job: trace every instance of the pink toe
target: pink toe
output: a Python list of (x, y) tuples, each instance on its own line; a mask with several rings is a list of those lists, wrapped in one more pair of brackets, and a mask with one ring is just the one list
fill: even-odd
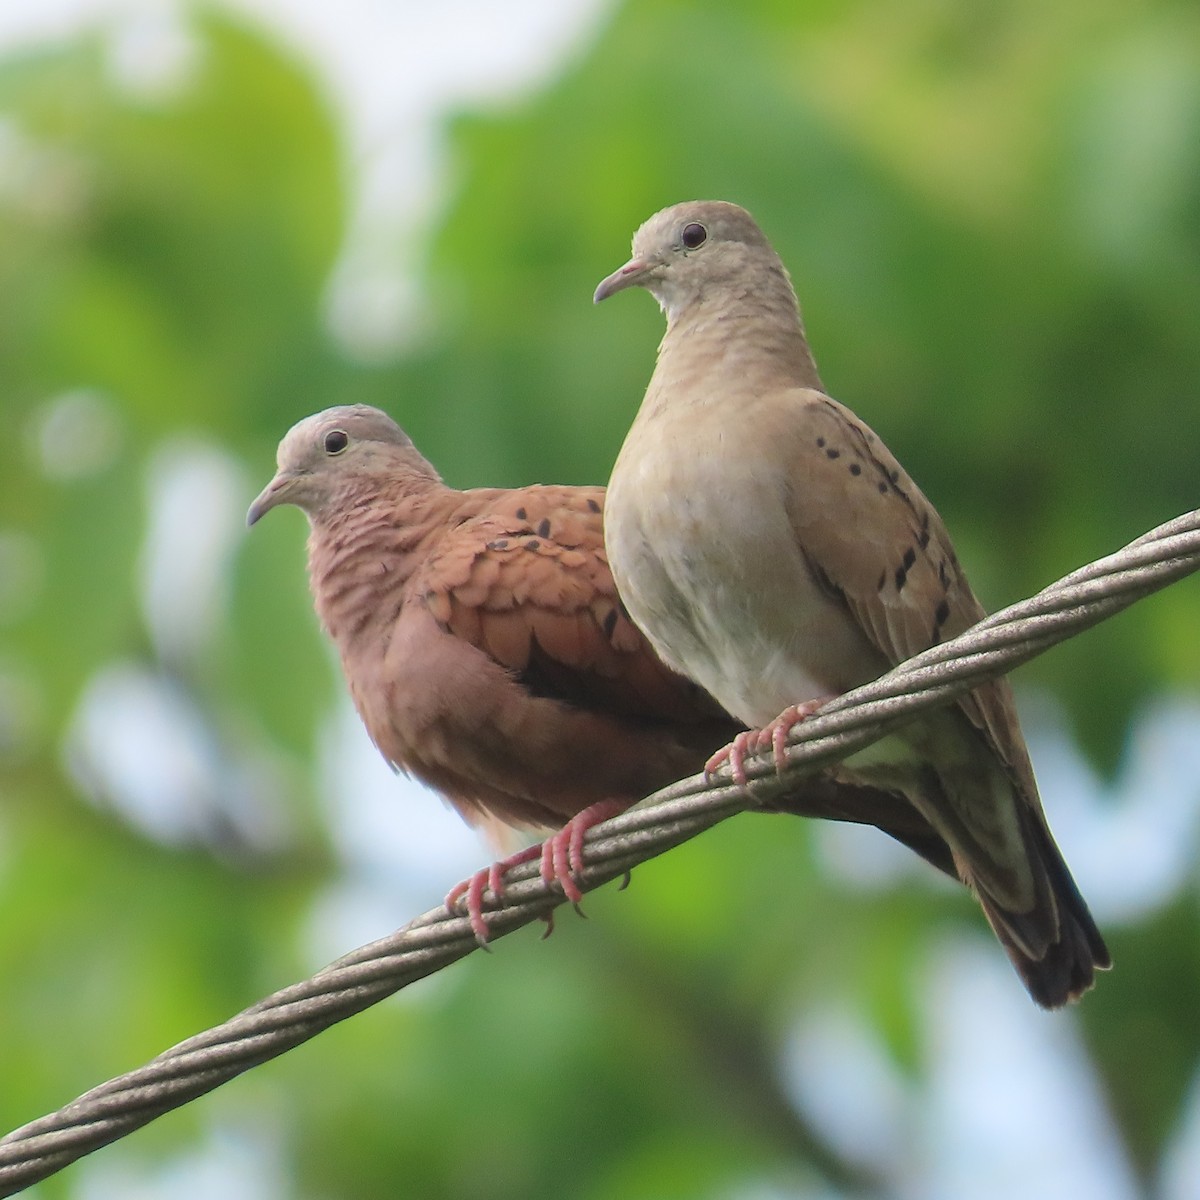
[(716, 774), (720, 767), (730, 761), (732, 746), (726, 746), (712, 755), (705, 764), (704, 769), (704, 774), (706, 778)]
[(570, 823), (554, 837), (553, 862), (555, 875), (564, 894), (571, 903), (576, 904), (582, 900), (582, 895), (572, 875), (570, 856), (571, 843), (574, 833)]
[(467, 912), (473, 932), (481, 945), (486, 945), (490, 935), (487, 925), (483, 918), (483, 898), (490, 871), (479, 871), (471, 878), (467, 892)]

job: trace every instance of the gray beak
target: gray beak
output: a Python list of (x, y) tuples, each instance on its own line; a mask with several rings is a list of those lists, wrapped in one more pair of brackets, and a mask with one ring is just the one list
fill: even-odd
[(641, 284), (646, 274), (654, 264), (644, 259), (634, 258), (603, 280), (597, 287), (593, 297), (594, 303), (598, 303), (619, 291)]
[(247, 527), (251, 527), (269, 510), (286, 501), (284, 493), (287, 486), (292, 480), (290, 476), (276, 475), (262, 492), (255, 499), (248, 510), (246, 518)]

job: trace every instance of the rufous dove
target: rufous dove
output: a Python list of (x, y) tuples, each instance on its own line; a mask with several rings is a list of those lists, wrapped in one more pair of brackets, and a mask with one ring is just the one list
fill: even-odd
[[(756, 733), (742, 734), (708, 766), (729, 762), (736, 780), (745, 780), (745, 755), (773, 746), (778, 764), (788, 730), (830, 697), (875, 678), (912, 655), (965, 630), (986, 615), (966, 581), (940, 516), (871, 429), (825, 393), (809, 349), (789, 274), (754, 220), (743, 208), (725, 202), (686, 202), (647, 219), (633, 239), (633, 257), (596, 288), (596, 302), (634, 285), (652, 292), (668, 321), (648, 389), (612, 472), (604, 513), (610, 565), (627, 610), (666, 663), (695, 681)], [(834, 778), (894, 793), (896, 807), (912, 807), (941, 837), (1035, 1001), (1049, 1008), (1079, 997), (1110, 962), (1107, 949), (1048, 829), (1007, 681), (983, 683), (953, 705), (924, 715), (840, 764)]]
[[(310, 518), (309, 575), (318, 615), (337, 647), (353, 701), (372, 739), (388, 762), (433, 786), (472, 824), (494, 817), (511, 826), (561, 830), (542, 850), (542, 877), (559, 883), (570, 900), (581, 898), (572, 876), (582, 865), (582, 839), (589, 827), (678, 778), (697, 773), (716, 750), (743, 728), (695, 685), (664, 667), (620, 605), (604, 554), (602, 523), (604, 488), (555, 486), (460, 491), (447, 487), (393, 419), (371, 406), (346, 406), (323, 411), (296, 424), (279, 444), (277, 473), (247, 512), (250, 525), (278, 504), (297, 504)], [(817, 778), (772, 805), (782, 811), (879, 825), (950, 874), (954, 869), (942, 841), (915, 813), (897, 812), (888, 795)], [(539, 853), (536, 849), (511, 856), (451, 891), (451, 906), (464, 893), (473, 928), (482, 942), (488, 935), (482, 912), (485, 887), (499, 897), (506, 868)]]

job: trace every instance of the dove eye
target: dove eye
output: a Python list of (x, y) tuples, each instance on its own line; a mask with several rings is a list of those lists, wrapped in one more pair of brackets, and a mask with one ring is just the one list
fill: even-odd
[(682, 231), (681, 240), (684, 247), (691, 250), (699, 248), (707, 239), (708, 234), (704, 225), (694, 222), (686, 225)]
[(330, 455), (337, 455), (344, 451), (349, 443), (349, 437), (343, 430), (337, 429), (326, 434), (324, 440), (324, 448), (326, 453)]

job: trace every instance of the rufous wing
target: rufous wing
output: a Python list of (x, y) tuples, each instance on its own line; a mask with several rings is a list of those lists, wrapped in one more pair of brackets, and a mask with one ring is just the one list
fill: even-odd
[(602, 526), (603, 490), (543, 486), (496, 494), (482, 514), (468, 519), (446, 533), (413, 582), (413, 588), (445, 630), (478, 648), (517, 676), (531, 691), (610, 713), (655, 721), (732, 721), (702, 690), (664, 667), (629, 618), (618, 597), (605, 555)]

